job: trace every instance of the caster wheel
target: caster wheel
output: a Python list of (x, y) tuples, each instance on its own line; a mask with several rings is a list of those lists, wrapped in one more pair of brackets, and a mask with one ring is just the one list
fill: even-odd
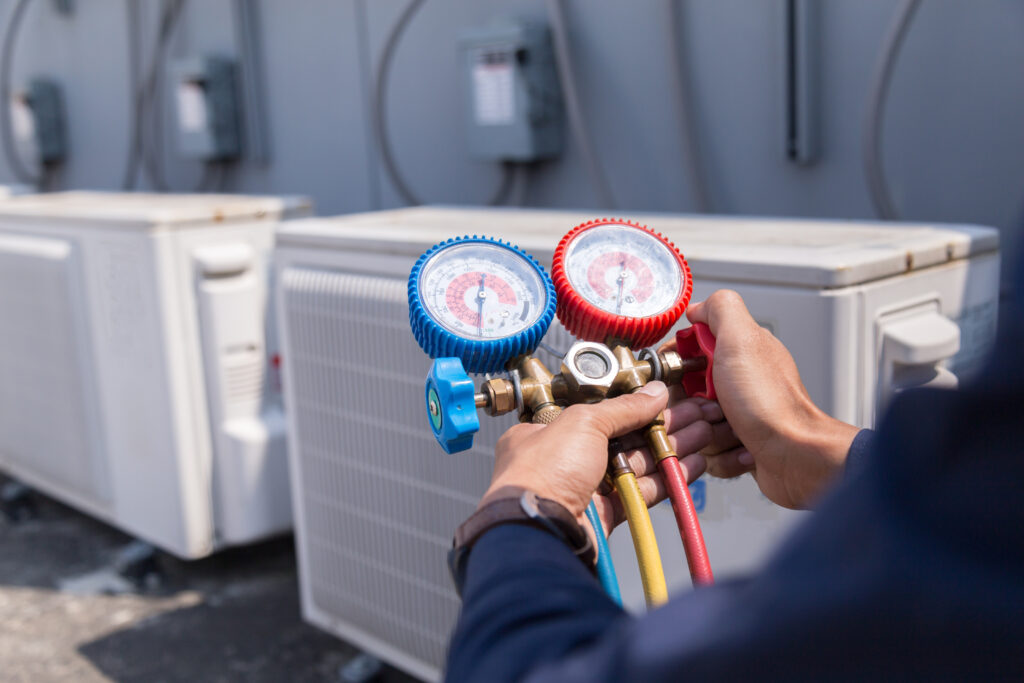
[(0, 510), (7, 521), (12, 524), (18, 524), (38, 518), (38, 511), (31, 489), (17, 482), (7, 482), (0, 490)]
[(139, 590), (145, 592), (157, 592), (166, 587), (167, 581), (166, 574), (161, 564), (159, 552), (152, 546), (137, 540), (121, 550), (114, 562), (115, 569), (120, 576), (128, 581)]
[(382, 662), (375, 657), (366, 653), (360, 653), (343, 666), (339, 671), (339, 681), (342, 683), (369, 683), (378, 678), (383, 668)]

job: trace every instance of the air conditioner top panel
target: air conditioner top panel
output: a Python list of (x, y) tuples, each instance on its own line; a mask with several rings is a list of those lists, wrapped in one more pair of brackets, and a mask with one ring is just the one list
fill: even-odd
[(6, 199), (12, 197), (31, 194), (36, 191), (32, 186), (23, 184), (4, 184), (0, 186), (0, 199)]
[(0, 220), (4, 223), (45, 221), (49, 223), (95, 223), (111, 228), (143, 230), (166, 230), (195, 228), (206, 225), (248, 220), (271, 220), (310, 215), (312, 204), (308, 198), (291, 196), (286, 197), (208, 194), (177, 194), (98, 192), (75, 191), (71, 192), (49, 193), (13, 197), (0, 203)]
[[(825, 220), (792, 218), (717, 217), (648, 213), (629, 213), (622, 216), (646, 224), (671, 238), (685, 255), (696, 278), (822, 288), (849, 286), (999, 250), (998, 231), (986, 226)], [(578, 223), (600, 217), (598, 212), (440, 207), (415, 208), (290, 221), (277, 228), (278, 246), (308, 246), (415, 256), (441, 240), (466, 234), (484, 234), (509, 240), (528, 250), (547, 264), (560, 237)]]

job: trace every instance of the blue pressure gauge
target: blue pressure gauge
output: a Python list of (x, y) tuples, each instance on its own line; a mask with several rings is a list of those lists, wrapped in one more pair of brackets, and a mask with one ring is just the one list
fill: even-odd
[(408, 287), (410, 322), (415, 339), (431, 358), (454, 357), (460, 360), (467, 373), (499, 372), (511, 358), (534, 351), (552, 322), (556, 305), (555, 292), (550, 278), (535, 260), (517, 247), (496, 239), (475, 236), (452, 239), (435, 246), (420, 257), (411, 271)]

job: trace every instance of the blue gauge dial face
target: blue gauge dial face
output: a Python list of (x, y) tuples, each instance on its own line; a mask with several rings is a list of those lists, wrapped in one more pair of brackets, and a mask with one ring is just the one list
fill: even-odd
[(497, 244), (471, 242), (452, 245), (437, 252), (423, 265), (418, 285), (421, 303), (432, 319), (448, 331), (460, 337), (475, 340), (499, 339), (512, 336), (528, 328), (539, 320), (547, 305), (545, 284), (535, 267), (519, 253)]
[(568, 245), (564, 260), (566, 274), (573, 289), (589, 303), (606, 312), (633, 318), (645, 318), (663, 313), (675, 304), (683, 286), (683, 274), (676, 257), (668, 247), (654, 235), (626, 224), (600, 226), (580, 232)]

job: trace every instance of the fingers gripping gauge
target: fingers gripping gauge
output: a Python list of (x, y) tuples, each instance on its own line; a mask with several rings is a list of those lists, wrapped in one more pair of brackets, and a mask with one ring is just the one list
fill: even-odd
[(669, 240), (644, 226), (626, 220), (602, 219), (579, 225), (563, 237), (554, 254), (552, 276), (557, 293), (559, 321), (575, 336), (588, 341), (603, 342), (610, 338), (623, 341), (634, 349), (651, 345), (660, 340), (684, 312), (693, 291), (690, 270), (684, 258)]

